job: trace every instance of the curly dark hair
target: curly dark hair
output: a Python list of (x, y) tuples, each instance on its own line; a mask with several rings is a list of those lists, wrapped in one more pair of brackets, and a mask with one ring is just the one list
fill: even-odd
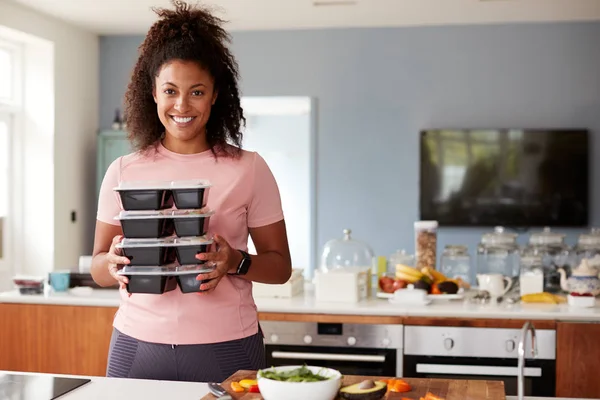
[(164, 64), (172, 60), (195, 61), (212, 75), (218, 95), (206, 127), (206, 139), (215, 157), (220, 149), (231, 155), (239, 154), (243, 137), (240, 127), (246, 123), (241, 106), (238, 87), (238, 64), (226, 44), (231, 42), (230, 35), (222, 28), (223, 20), (213, 15), (208, 8), (189, 5), (183, 1), (173, 0), (174, 10), (161, 8), (153, 9), (159, 16), (159, 20), (152, 25), (139, 49), (139, 57), (133, 71), (125, 96), (125, 110), (127, 117), (128, 137), (136, 149), (143, 151), (157, 144), (164, 132), (164, 128), (157, 114), (153, 93), (155, 78)]

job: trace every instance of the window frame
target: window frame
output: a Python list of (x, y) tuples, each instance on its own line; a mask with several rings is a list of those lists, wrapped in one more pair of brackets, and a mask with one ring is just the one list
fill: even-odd
[(23, 91), (23, 49), (22, 45), (16, 42), (10, 41), (0, 36), (0, 48), (9, 52), (12, 56), (12, 70), (13, 74), (12, 85), (12, 97), (7, 99), (3, 98), (0, 98), (0, 112), (16, 112), (20, 111), (22, 105)]

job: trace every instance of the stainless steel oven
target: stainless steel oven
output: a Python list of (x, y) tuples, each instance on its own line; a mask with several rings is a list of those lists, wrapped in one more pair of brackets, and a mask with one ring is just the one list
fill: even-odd
[[(517, 396), (517, 386), (518, 366), (517, 350), (522, 330), (514, 329), (446, 327), (406, 326), (404, 333), (404, 377), (427, 378), (481, 380), (502, 380), (505, 384), (506, 395)], [(526, 358), (524, 386), (526, 396), (555, 397), (556, 351), (556, 330), (536, 330), (536, 336), (538, 355), (535, 359)], [(526, 355), (531, 355), (531, 340), (526, 342)]]
[(274, 366), (303, 364), (320, 366), (337, 369), (343, 374), (352, 375), (387, 376), (402, 376), (402, 357), (403, 329), (402, 325), (349, 324), (341, 323), (288, 322), (284, 321), (261, 321), (261, 326), (265, 339), (267, 359), (267, 366)]

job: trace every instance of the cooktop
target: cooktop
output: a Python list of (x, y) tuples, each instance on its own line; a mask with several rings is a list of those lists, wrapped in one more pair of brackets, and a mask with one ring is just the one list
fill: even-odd
[(50, 375), (25, 375), (5, 373), (0, 373), (0, 400), (11, 400), (15, 399), (24, 400), (53, 400), (58, 398), (91, 381), (90, 379), (84, 379), (57, 377)]

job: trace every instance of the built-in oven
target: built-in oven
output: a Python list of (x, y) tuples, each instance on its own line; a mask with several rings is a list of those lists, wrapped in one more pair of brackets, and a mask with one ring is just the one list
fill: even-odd
[(333, 368), (347, 375), (390, 376), (402, 376), (402, 354), (403, 332), (402, 325), (389, 325), (301, 322), (277, 321), (261, 321), (260, 325), (264, 334), (267, 359), (267, 366), (298, 365), (305, 364)]
[[(425, 378), (479, 380), (503, 380), (507, 396), (517, 396), (518, 366), (518, 346), (522, 331), (518, 329), (510, 329), (455, 327), (405, 326), (404, 335), (404, 377)], [(531, 358), (531, 340), (526, 341), (526, 360), (524, 372), (524, 391), (526, 396), (555, 397), (556, 356), (556, 330), (536, 330), (536, 338), (538, 354), (535, 360)]]

